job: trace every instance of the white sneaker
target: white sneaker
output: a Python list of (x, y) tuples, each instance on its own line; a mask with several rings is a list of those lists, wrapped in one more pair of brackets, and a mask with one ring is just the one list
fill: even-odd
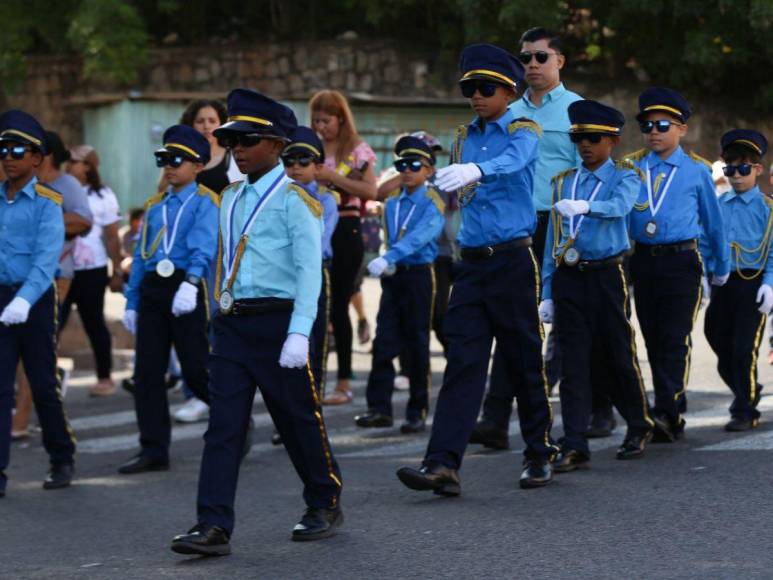
[(409, 381), (408, 377), (404, 375), (396, 375), (394, 382), (394, 388), (399, 391), (406, 391), (410, 389)]
[(208, 405), (197, 398), (193, 397), (184, 405), (174, 413), (174, 420), (181, 423), (195, 423), (207, 419), (209, 416), (209, 409)]

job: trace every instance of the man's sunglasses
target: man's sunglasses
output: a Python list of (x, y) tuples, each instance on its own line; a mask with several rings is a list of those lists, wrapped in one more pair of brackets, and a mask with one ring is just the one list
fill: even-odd
[(420, 160), (416, 159), (407, 160), (405, 159), (401, 159), (394, 162), (394, 167), (398, 172), (403, 173), (409, 170), (414, 173), (419, 172), (421, 168), (425, 166)]
[(747, 176), (751, 174), (752, 168), (756, 165), (754, 164), (745, 163), (738, 165), (733, 165), (729, 164), (723, 167), (723, 172), (725, 176), (729, 177), (733, 177), (736, 175), (736, 171), (740, 176)]
[(520, 62), (524, 65), (528, 65), (532, 60), (533, 56), (540, 65), (546, 63), (550, 56), (558, 54), (557, 52), (550, 53), (543, 51), (535, 51), (533, 52), (523, 51), (517, 57)]
[(4, 146), (0, 146), (0, 159), (5, 160), (10, 154), (11, 158), (15, 160), (19, 160), (23, 159), (27, 151), (31, 151), (28, 147), (21, 145), (11, 147), (3, 145)]
[(466, 80), (460, 82), (460, 86), (462, 94), (465, 98), (472, 98), (476, 92), (479, 92), (482, 97), (489, 98), (495, 95), (498, 84), (494, 82), (475, 80)]
[(282, 158), (283, 165), (287, 168), (291, 168), (297, 165), (300, 165), (300, 167), (305, 168), (314, 163), (314, 156), (288, 156)]
[(238, 146), (245, 148), (247, 148), (255, 146), (265, 139), (269, 139), (272, 137), (253, 133), (248, 134), (240, 133), (231, 133), (218, 137), (218, 144), (223, 147), (232, 149)]
[(677, 126), (681, 126), (682, 124), (674, 121), (668, 120), (658, 120), (656, 121), (644, 121), (639, 123), (641, 132), (645, 134), (649, 134), (655, 129), (660, 133), (667, 133), (672, 125)]
[(588, 141), (593, 144), (597, 144), (601, 142), (602, 134), (598, 133), (570, 133), (570, 142), (577, 144), (583, 141)]
[(160, 168), (168, 166), (172, 168), (178, 168), (182, 165), (184, 161), (188, 160), (185, 156), (181, 155), (174, 155), (166, 153), (155, 153), (156, 166)]

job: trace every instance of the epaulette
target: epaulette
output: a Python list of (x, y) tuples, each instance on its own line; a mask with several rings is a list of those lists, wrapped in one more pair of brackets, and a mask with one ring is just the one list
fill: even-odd
[(34, 187), (35, 191), (38, 196), (43, 197), (52, 201), (57, 205), (61, 206), (63, 201), (62, 195), (54, 189), (47, 185), (40, 183), (36, 183)]
[(209, 197), (212, 202), (216, 207), (220, 208), (220, 197), (212, 190), (200, 184), (198, 184), (197, 194), (204, 197)]
[(562, 179), (572, 174), (577, 171), (577, 168), (570, 168), (553, 176), (551, 179), (551, 183), (554, 183), (561, 179)]
[(147, 199), (144, 206), (146, 211), (147, 210), (154, 205), (161, 202), (165, 198), (166, 193), (162, 191)]
[(773, 212), (773, 199), (763, 193), (762, 197), (764, 201), (770, 210), (771, 209)]
[(691, 159), (696, 162), (702, 163), (704, 164), (711, 170), (712, 166), (711, 162), (692, 151), (691, 150), (688, 154)]
[(457, 127), (455, 134), (455, 139), (466, 139), (468, 131), (468, 126), (464, 124), (462, 124)]
[(336, 191), (320, 184), (318, 191), (319, 195), (327, 194), (331, 195), (335, 202), (337, 206), (341, 204), (341, 194)]
[(321, 217), (323, 213), (323, 209), (319, 201), (318, 201), (301, 186), (296, 183), (290, 183), (287, 190), (297, 193), (307, 206), (313, 215), (317, 218)]
[(220, 193), (220, 197), (222, 200), (222, 198), (227, 191), (232, 188), (232, 187), (240, 185), (243, 181), (242, 180), (238, 180), (231, 183), (225, 187), (224, 187)]
[(626, 169), (635, 171), (643, 182), (646, 178), (642, 171), (632, 160), (627, 158), (622, 159), (618, 160), (615, 163), (616, 168), (620, 170)]
[(641, 161), (649, 152), (645, 147), (641, 149), (633, 152), (623, 156), (623, 159), (635, 162)]
[(535, 133), (540, 137), (542, 136), (543, 132), (539, 124), (532, 120), (524, 117), (513, 120), (508, 126), (508, 133), (513, 134), (516, 130), (523, 129), (529, 130)]
[(427, 187), (426, 194), (436, 207), (439, 211), (442, 216), (445, 212), (445, 203), (441, 198), (437, 190), (433, 187)]
[(399, 196), (401, 192), (401, 188), (396, 188), (388, 193), (386, 197), (386, 199), (390, 199)]

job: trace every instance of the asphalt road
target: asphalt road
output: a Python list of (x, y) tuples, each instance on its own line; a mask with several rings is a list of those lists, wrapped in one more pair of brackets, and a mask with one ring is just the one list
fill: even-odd
[[(773, 578), (771, 486), (773, 438), (773, 396), (762, 397), (763, 424), (753, 433), (731, 435), (722, 431), (731, 397), (714, 370), (715, 360), (702, 337), (702, 317), (696, 327), (686, 440), (672, 445), (651, 445), (642, 461), (620, 462), (613, 458), (623, 432), (595, 444), (591, 471), (557, 476), (553, 486), (527, 491), (518, 489), (522, 445), (514, 424), (510, 452), (490, 452), (471, 445), (461, 473), (464, 494), (456, 499), (409, 491), (393, 475), (399, 465), (418, 465), (428, 436), (403, 436), (395, 429), (356, 430), (351, 417), (364, 409), (364, 381), (370, 359), (364, 349), (355, 355), (356, 395), (354, 404), (324, 411), (333, 446), (343, 472), (345, 525), (335, 538), (311, 543), (291, 543), (290, 532), (302, 513), (301, 486), (283, 449), (270, 446), (271, 423), (260, 400), (255, 404), (256, 443), (243, 466), (237, 498), (237, 521), (231, 557), (216, 559), (185, 558), (169, 552), (169, 539), (194, 524), (196, 484), (205, 423), (175, 427), (170, 472), (120, 477), (115, 468), (135, 451), (136, 434), (131, 397), (123, 392), (102, 400), (88, 399), (87, 388), (95, 378), (88, 372), (76, 372), (65, 402), (78, 437), (77, 480), (69, 490), (43, 491), (40, 486), (47, 462), (38, 437), (13, 445), (8, 496), (0, 501), (0, 578), (273, 578)], [(433, 385), (439, 388), (444, 361), (438, 350), (433, 357)], [(763, 384), (773, 377), (764, 343), (760, 368)], [(377, 289), (370, 279), (366, 284), (369, 311), (375, 309)], [(553, 435), (561, 436), (560, 405), (553, 399), (558, 420)], [(400, 418), (407, 395), (398, 393)], [(179, 393), (171, 394), (172, 406), (182, 403)], [(641, 362), (648, 375), (645, 351), (640, 347)]]

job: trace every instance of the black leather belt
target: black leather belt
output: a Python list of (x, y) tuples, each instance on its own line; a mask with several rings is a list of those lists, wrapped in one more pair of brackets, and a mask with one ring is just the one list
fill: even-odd
[(426, 263), (424, 264), (411, 265), (407, 264), (401, 265), (396, 265), (396, 273), (409, 271), (424, 270), (430, 269), (433, 265), (430, 263)]
[(294, 300), (290, 299), (268, 298), (255, 298), (253, 299), (238, 299), (234, 301), (232, 310), (227, 314), (230, 316), (245, 316), (275, 312), (292, 312), (294, 305)]
[(571, 266), (562, 262), (559, 266), (560, 268), (568, 270), (577, 270), (581, 272), (591, 270), (598, 270), (605, 269), (617, 266), (623, 263), (623, 255), (621, 254), (616, 256), (600, 260), (582, 260)]
[(517, 248), (532, 246), (532, 239), (529, 235), (525, 237), (519, 238), (500, 244), (488, 246), (461, 248), (461, 259), (472, 260), (488, 259), (498, 253)]
[(646, 255), (653, 256), (659, 256), (678, 253), (697, 249), (697, 244), (696, 240), (689, 240), (668, 244), (653, 245), (637, 242), (635, 246), (635, 253), (642, 252)]

